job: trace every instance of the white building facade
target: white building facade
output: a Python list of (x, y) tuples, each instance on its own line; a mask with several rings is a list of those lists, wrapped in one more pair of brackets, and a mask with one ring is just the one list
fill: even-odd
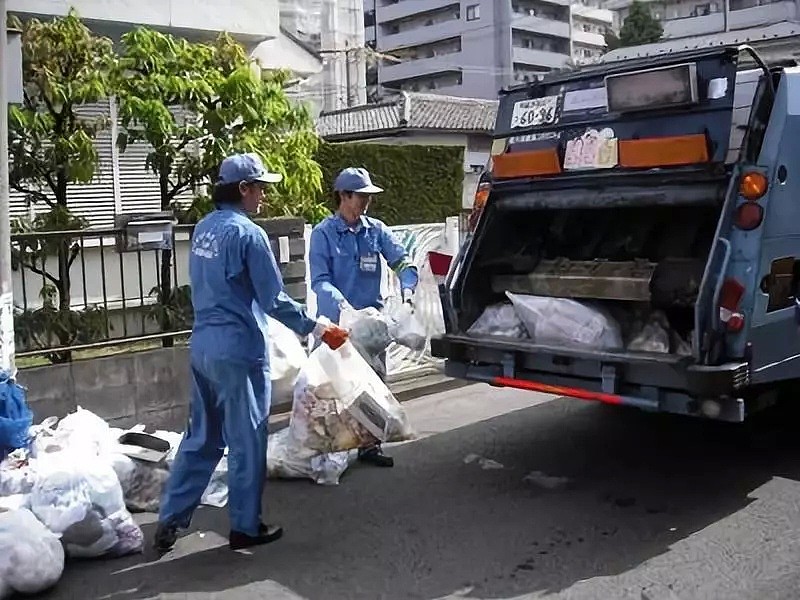
[[(796, 22), (798, 18), (798, 0), (642, 0), (650, 6), (651, 15), (662, 23), (665, 39), (678, 39), (709, 35), (716, 35), (724, 32), (754, 30), (783, 22)], [(617, 31), (629, 13), (632, 0), (608, 0), (604, 7), (613, 12), (614, 26)]]
[(574, 65), (580, 65), (589, 64), (598, 61), (605, 51), (605, 32), (613, 30), (613, 14), (610, 10), (601, 7), (600, 0), (579, 0), (571, 5), (572, 23), (572, 55)]

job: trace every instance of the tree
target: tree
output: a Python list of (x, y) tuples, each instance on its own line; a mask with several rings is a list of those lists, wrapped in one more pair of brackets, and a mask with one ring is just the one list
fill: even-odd
[(610, 29), (606, 29), (604, 35), (605, 47), (605, 51), (608, 52), (615, 50), (621, 47), (621, 43), (619, 37)]
[[(267, 207), (271, 213), (301, 215), (317, 219), (320, 208), (316, 200), (321, 184), (321, 170), (313, 158), (318, 141), (310, 116), (304, 108), (291, 104), (283, 89), (287, 76), (283, 73), (263, 75), (239, 44), (226, 34), (221, 35), (212, 43), (194, 43), (146, 28), (140, 28), (123, 35), (120, 59), (120, 78), (117, 84), (121, 133), (117, 144), (123, 152), (130, 143), (145, 142), (150, 149), (143, 167), (159, 179), (161, 210), (174, 210), (178, 219), (194, 221), (211, 207), (207, 196), (201, 191), (216, 178), (217, 168), (224, 157), (234, 152), (257, 152), (269, 168), (284, 175), (284, 181), (269, 193)], [(172, 252), (164, 251), (161, 258), (159, 301), (164, 305), (173, 299), (171, 276)], [(194, 191), (196, 199), (189, 207), (177, 205), (176, 199), (188, 191)], [(160, 311), (162, 330), (170, 330), (170, 311)]]
[[(68, 207), (67, 187), (71, 183), (89, 183), (94, 177), (98, 162), (97, 150), (94, 143), (97, 133), (107, 125), (103, 118), (88, 118), (80, 114), (79, 106), (107, 98), (115, 66), (115, 58), (111, 40), (93, 35), (72, 10), (68, 16), (44, 23), (34, 19), (16, 25), (22, 29), (23, 76), (25, 85), (23, 105), (9, 107), (9, 151), (11, 188), (24, 194), (28, 202), (45, 204), (49, 210), (30, 222), (19, 223), (18, 229), (25, 231), (75, 230), (84, 228), (88, 223), (71, 213)], [(66, 324), (53, 329), (56, 340), (64, 346), (73, 342), (82, 317), (70, 311), (70, 269), (81, 249), (72, 237), (62, 236), (57, 238), (30, 239), (14, 251), (15, 262), (42, 276), (46, 287), (41, 293), (48, 301), (49, 320), (61, 317)], [(57, 273), (47, 270), (47, 257), (57, 256)], [(68, 354), (59, 358), (68, 361)]]
[(651, 15), (648, 5), (637, 0), (634, 0), (630, 7), (629, 13), (620, 29), (619, 42), (622, 47), (634, 46), (656, 42), (660, 40), (663, 34), (663, 29), (659, 21)]

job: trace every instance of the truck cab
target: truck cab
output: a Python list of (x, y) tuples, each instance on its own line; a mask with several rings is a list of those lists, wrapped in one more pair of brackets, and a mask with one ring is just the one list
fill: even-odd
[[(749, 47), (722, 47), (606, 64), (560, 74), (501, 92), (491, 160), (481, 181), (474, 230), (453, 261), (440, 289), (446, 333), (431, 340), (433, 356), (444, 358), (446, 374), (455, 377), (615, 404), (738, 422), (792, 388), (800, 378), (800, 341), (797, 294), (800, 282), (800, 170), (800, 69), (793, 67), (767, 67)], [(595, 347), (559, 340), (470, 331), (486, 309), (520, 296), (569, 300), (609, 315), (621, 332), (619, 342)], [(632, 326), (656, 312), (670, 341), (656, 352), (630, 343)], [(756, 60), (752, 69), (739, 66), (744, 51)]]

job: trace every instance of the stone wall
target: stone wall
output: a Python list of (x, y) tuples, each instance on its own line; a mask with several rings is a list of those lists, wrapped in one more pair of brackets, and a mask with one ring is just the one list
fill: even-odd
[(188, 347), (175, 347), (127, 354), (123, 354), (59, 365), (53, 365), (20, 370), (18, 380), (27, 390), (27, 399), (34, 413), (36, 423), (49, 416), (63, 417), (80, 406), (97, 414), (114, 426), (127, 427), (142, 423), (148, 426), (182, 431), (187, 420), (190, 382)]

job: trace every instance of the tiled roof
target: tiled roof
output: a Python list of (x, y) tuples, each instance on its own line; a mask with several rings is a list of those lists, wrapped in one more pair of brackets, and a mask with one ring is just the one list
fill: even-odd
[(379, 104), (372, 104), (321, 114), (318, 119), (317, 126), (319, 135), (324, 139), (363, 139), (390, 132), (405, 130), (419, 130), (453, 132), (491, 132), (494, 127), (498, 101), (409, 92), (400, 94), (395, 98)]

